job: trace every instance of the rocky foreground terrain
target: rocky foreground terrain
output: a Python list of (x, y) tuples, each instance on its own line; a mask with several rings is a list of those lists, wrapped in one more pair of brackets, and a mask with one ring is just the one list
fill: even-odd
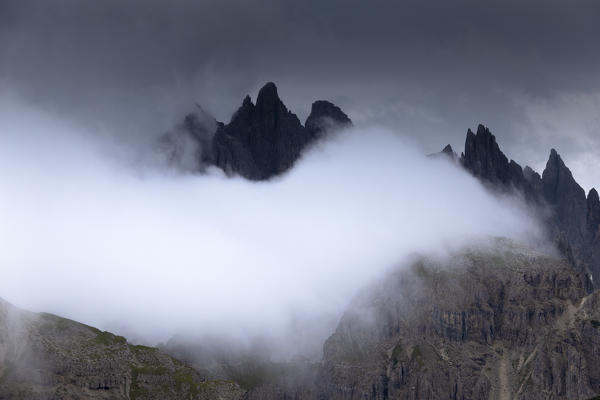
[(26, 400), (125, 399), (239, 399), (243, 392), (236, 383), (226, 381), (206, 380), (194, 369), (154, 348), (130, 344), (123, 337), (50, 314), (26, 312), (0, 299), (0, 399)]

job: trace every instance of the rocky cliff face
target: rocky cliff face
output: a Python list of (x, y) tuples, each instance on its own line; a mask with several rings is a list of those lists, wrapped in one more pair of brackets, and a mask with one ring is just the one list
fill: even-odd
[(38, 314), (20, 310), (0, 299), (0, 399), (30, 400), (108, 399), (120, 400), (147, 399), (214, 399), (233, 400), (242, 398), (243, 392), (235, 383), (224, 381), (208, 381), (188, 366), (154, 348), (129, 344), (126, 339), (76, 322), (49, 314)]
[(340, 399), (588, 399), (600, 393), (600, 291), (587, 296), (582, 277), (563, 260), (539, 254), (513, 244), (502, 243), (495, 249), (483, 250), (471, 249), (445, 260), (418, 259), (408, 271), (400, 271), (358, 299), (342, 319), (336, 331), (326, 342), (319, 383), (320, 398)]
[(568, 260), (538, 253), (509, 241), (498, 239), (490, 246), (468, 248), (443, 259), (417, 257), (409, 268), (400, 269), (378, 284), (366, 289), (350, 306), (333, 334), (325, 343), (323, 362), (300, 371), (272, 374), (270, 379), (249, 390), (247, 399), (541, 399), (591, 399), (600, 394), (600, 290), (588, 295), (585, 285), (585, 277), (572, 268)]
[(210, 121), (212, 117), (197, 113), (188, 115), (183, 125), (163, 137), (163, 147), (174, 164), (192, 165), (192, 170), (202, 171), (206, 166), (215, 165), (230, 175), (236, 174), (252, 180), (265, 180), (287, 171), (300, 156), (306, 146), (323, 136), (326, 132), (336, 128), (351, 125), (351, 121), (341, 109), (330, 102), (321, 100), (313, 103), (310, 115), (303, 126), (296, 115), (289, 110), (280, 99), (275, 84), (270, 82), (260, 89), (255, 103), (247, 96), (228, 124)]

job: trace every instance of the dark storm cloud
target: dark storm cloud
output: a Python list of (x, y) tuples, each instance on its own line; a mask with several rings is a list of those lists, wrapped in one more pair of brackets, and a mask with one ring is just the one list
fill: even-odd
[[(163, 131), (197, 100), (222, 120), (227, 120), (245, 93), (255, 94), (257, 88), (268, 79), (278, 83), (283, 100), (303, 119), (315, 97), (332, 99), (357, 120), (371, 120), (390, 125), (420, 141), (426, 151), (435, 151), (449, 142), (460, 150), (466, 129), (481, 121), (489, 125), (511, 158), (541, 168), (550, 148), (555, 146), (578, 175), (600, 164), (598, 154), (600, 87), (600, 53), (597, 49), (600, 36), (600, 3), (593, 1), (405, 1), (401, 2), (344, 0), (320, 1), (115, 1), (90, 2), (74, 1), (0, 1), (0, 78), (8, 88), (43, 106), (101, 125), (132, 126), (127, 132)], [(590, 175), (579, 178), (588, 186), (595, 183)]]

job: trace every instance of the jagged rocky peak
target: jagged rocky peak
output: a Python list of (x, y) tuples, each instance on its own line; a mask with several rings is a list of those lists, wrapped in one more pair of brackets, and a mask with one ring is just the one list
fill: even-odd
[(325, 101), (314, 102), (311, 114), (307, 120), (307, 127), (302, 126), (297, 116), (288, 109), (280, 98), (275, 83), (269, 82), (260, 89), (254, 106), (249, 96), (245, 98), (242, 105), (234, 114), (229, 124), (219, 127), (213, 141), (212, 151), (215, 164), (229, 174), (237, 174), (252, 180), (265, 180), (287, 171), (296, 161), (307, 144), (323, 135), (325, 131), (334, 125), (351, 123), (350, 119), (337, 106)]
[(567, 237), (572, 245), (576, 246), (583, 242), (585, 234), (586, 219), (587, 213), (587, 202), (584, 190), (581, 187), (574, 179), (571, 172), (555, 149), (552, 149), (544, 171), (542, 175), (542, 187), (544, 198), (548, 204), (552, 207), (556, 217), (556, 221), (559, 228)]
[(466, 138), (464, 154), (462, 160), (464, 166), (476, 176), (493, 183), (498, 183), (507, 184), (509, 180), (509, 162), (506, 156), (502, 152), (497, 144), (495, 136), (491, 133), (489, 129), (483, 125), (479, 124), (475, 135), (469, 128)]
[(575, 181), (570, 170), (565, 164), (561, 157), (555, 149), (551, 149), (550, 155), (543, 172), (542, 179), (545, 197), (552, 204), (557, 203), (560, 199), (562, 194), (567, 191), (571, 191), (581, 193), (585, 198), (585, 194), (583, 190)]
[(291, 113), (280, 99), (275, 84), (270, 81), (260, 89), (254, 106), (248, 96), (244, 100), (242, 105), (233, 116), (230, 123), (219, 128), (214, 138), (213, 151), (215, 158), (215, 164), (226, 172), (238, 174), (253, 180), (263, 180), (282, 173), (291, 167), (308, 141), (308, 134), (295, 114)]
[(459, 159), (457, 155), (454, 151), (450, 144), (447, 144), (443, 149), (443, 150), (437, 153), (433, 153), (428, 155), (428, 157), (435, 158), (447, 158), (451, 160), (451, 161), (458, 162)]
[(321, 136), (326, 130), (337, 127), (344, 127), (352, 125), (350, 118), (338, 107), (329, 101), (319, 100), (312, 103), (311, 112), (305, 123), (305, 127), (309, 132), (311, 136), (316, 137)]
[(218, 122), (198, 106), (199, 110), (186, 116), (183, 124), (179, 125), (161, 139), (161, 146), (171, 164), (183, 166), (185, 170), (202, 171), (209, 165), (215, 165), (230, 175), (236, 174), (252, 180), (265, 180), (287, 171), (299, 157), (302, 151), (311, 141), (321, 138), (327, 130), (336, 127), (350, 125), (351, 121), (341, 109), (328, 101), (321, 100), (313, 103), (311, 112), (304, 127), (297, 116), (287, 108), (279, 96), (276, 85), (272, 82), (268, 82), (260, 89), (254, 104), (248, 94), (227, 125)]
[(598, 235), (598, 229), (600, 225), (600, 201), (598, 193), (594, 187), (589, 192), (587, 198), (587, 222), (588, 230), (593, 239), (595, 237)]
[[(295, 114), (291, 113), (284, 104), (279, 97), (276, 85), (272, 82), (268, 82), (259, 91), (256, 102), (257, 122), (263, 125), (264, 133), (285, 133), (277, 130), (280, 128), (297, 128), (301, 127), (301, 123)], [(289, 126), (283, 125), (288, 123)]]
[(528, 179), (525, 178), (523, 170), (521, 166), (513, 160), (509, 160), (500, 149), (495, 137), (488, 128), (479, 123), (476, 134), (469, 129), (467, 133), (465, 144), (465, 149), (461, 159), (462, 165), (475, 176), (490, 184), (506, 188), (513, 187), (522, 191), (526, 197), (535, 200), (537, 196)]

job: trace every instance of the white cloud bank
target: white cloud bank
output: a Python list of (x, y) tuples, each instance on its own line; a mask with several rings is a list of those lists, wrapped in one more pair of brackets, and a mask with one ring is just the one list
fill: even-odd
[(106, 155), (106, 146), (100, 147), (79, 128), (51, 115), (4, 97), (0, 103), (0, 296), (24, 308), (52, 312), (106, 329), (112, 329), (152, 341), (165, 340), (177, 332), (224, 334), (231, 336), (266, 335), (276, 339), (289, 333), (290, 325), (299, 315), (307, 331), (315, 321), (334, 323), (355, 292), (415, 251), (438, 251), (490, 235), (507, 236), (523, 240), (539, 234), (533, 220), (514, 200), (492, 196), (472, 177), (448, 161), (428, 159), (395, 133), (375, 128), (355, 128), (311, 150), (287, 176), (264, 184), (226, 178), (217, 173), (207, 176), (175, 175), (154, 170), (138, 171)]

